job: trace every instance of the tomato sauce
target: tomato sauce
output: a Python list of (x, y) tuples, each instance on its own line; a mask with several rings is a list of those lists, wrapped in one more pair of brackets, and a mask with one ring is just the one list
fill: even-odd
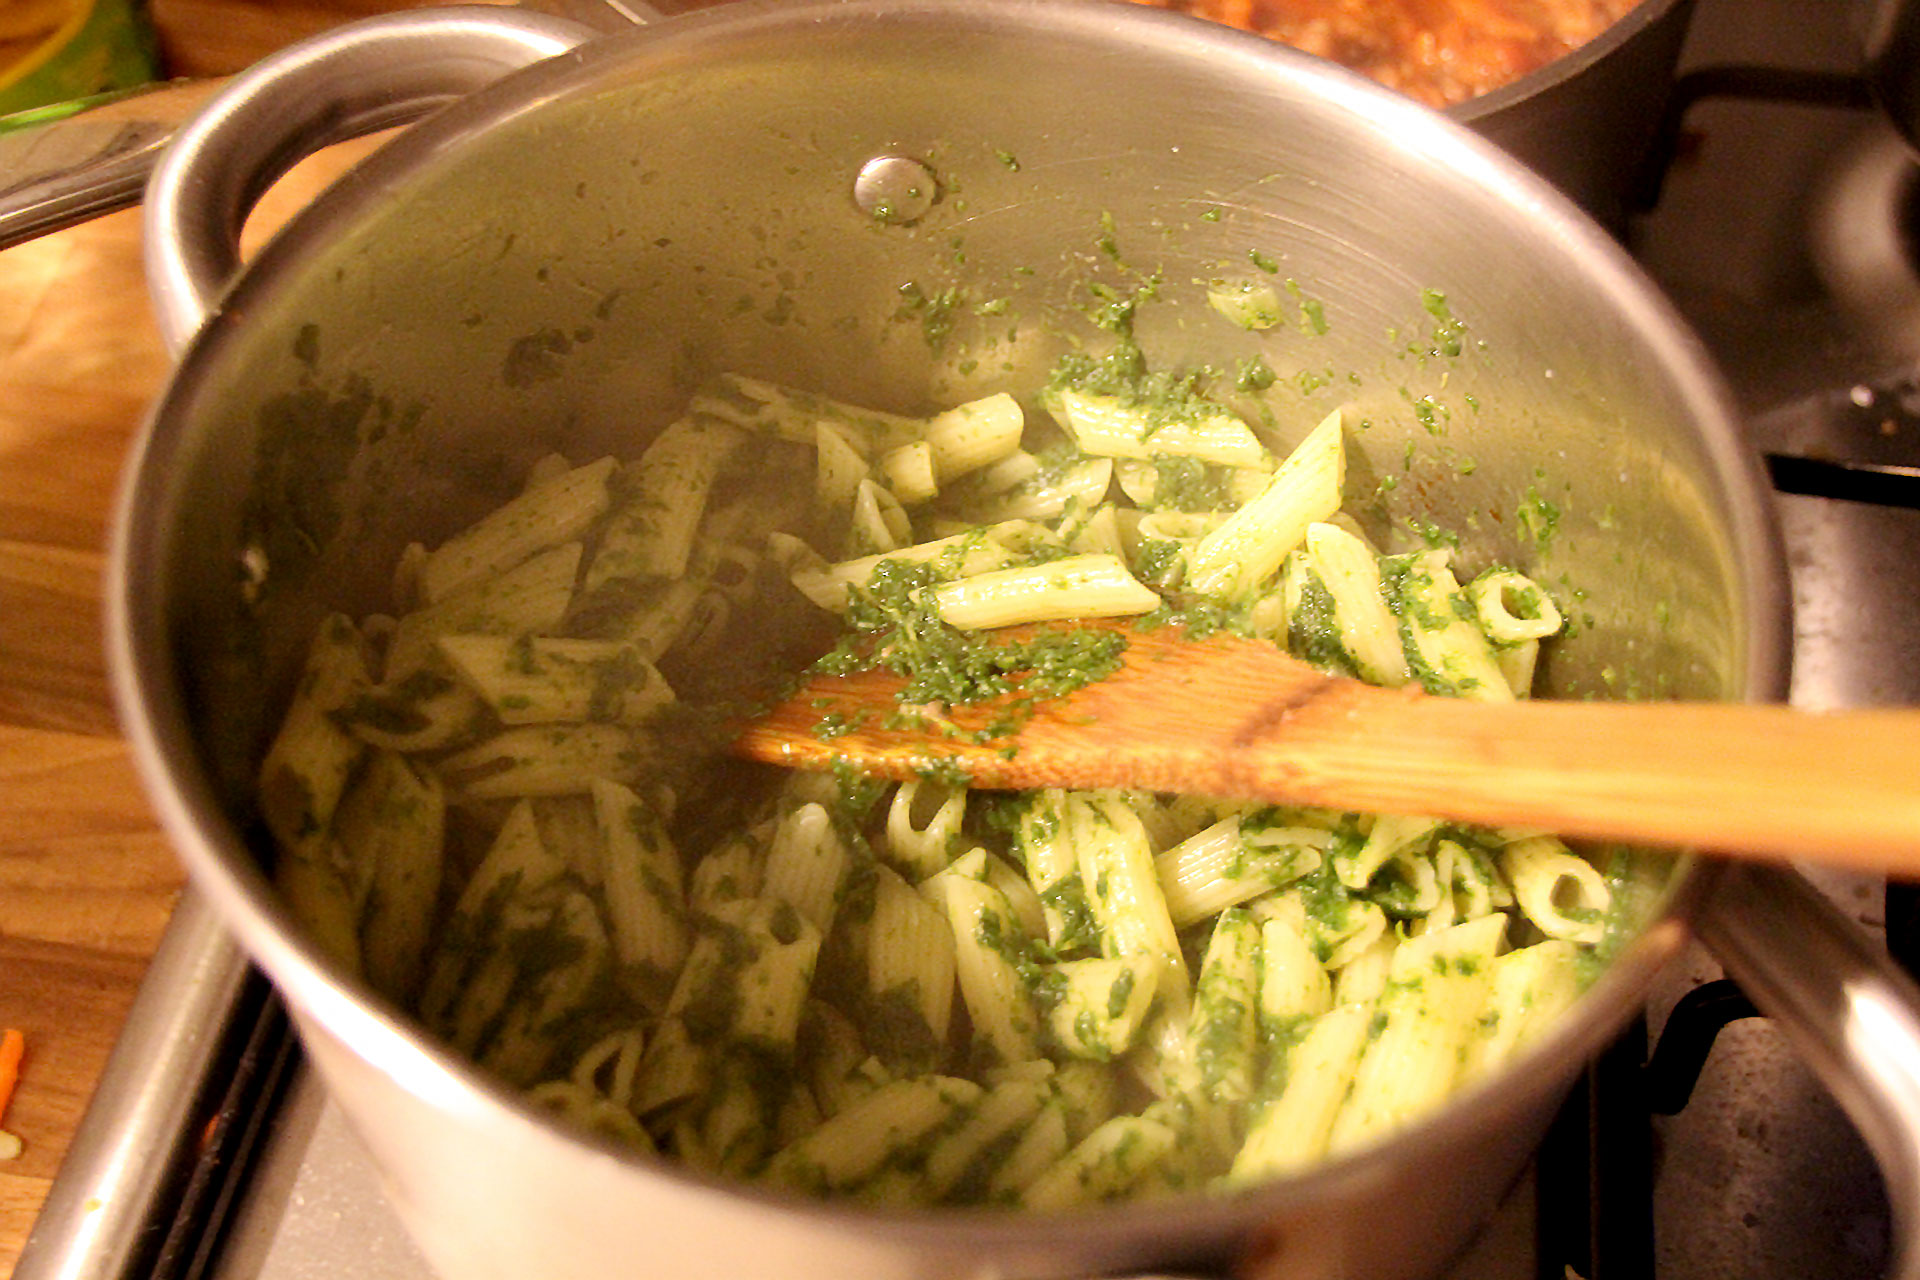
[(1443, 108), (1498, 88), (1565, 55), (1595, 37), (1637, 5), (1639, 0), (1142, 0), (1256, 32), (1347, 66), (1430, 105)]

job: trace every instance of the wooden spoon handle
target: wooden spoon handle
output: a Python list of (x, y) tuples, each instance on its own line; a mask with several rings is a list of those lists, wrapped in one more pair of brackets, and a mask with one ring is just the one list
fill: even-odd
[(1322, 726), (1311, 737), (1285, 735), (1253, 740), (1219, 771), (1225, 786), (1238, 769), (1262, 778), (1296, 770), (1301, 787), (1345, 808), (1426, 813), (1472, 822), (1534, 826), (1562, 834), (1783, 858), (1804, 858), (1920, 878), (1920, 775), (1913, 752), (1920, 739), (1920, 715), (1906, 710), (1816, 714), (1764, 706), (1547, 702), (1503, 706), (1430, 698), (1377, 705), (1378, 714)]
[[(1780, 858), (1806, 858), (1920, 878), (1920, 711), (1818, 713), (1732, 704), (1552, 702), (1481, 703), (1378, 688), (1318, 673), (1269, 644), (1220, 636), (1198, 643), (1146, 632), (1133, 638), (1120, 673), (1064, 698), (1041, 702), (1017, 734), (982, 743), (913, 726), (889, 726), (883, 711), (899, 681), (879, 671), (815, 682), (742, 734), (742, 754), (799, 767), (828, 768), (838, 761), (886, 777), (962, 773), (976, 786), (1005, 788), (1127, 786), (1369, 811), (1426, 814), (1470, 823), (1534, 826), (1563, 834)], [(1004, 714), (1004, 709), (960, 708), (951, 719), (963, 735)], [(844, 716), (854, 727), (834, 737), (817, 732), (824, 716)]]

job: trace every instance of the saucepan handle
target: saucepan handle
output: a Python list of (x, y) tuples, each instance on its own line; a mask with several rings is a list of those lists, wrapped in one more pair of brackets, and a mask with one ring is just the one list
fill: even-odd
[(1701, 938), (1759, 1008), (1780, 1026), (1793, 1047), (1833, 1094), (1871, 1148), (1884, 1178), (1895, 1234), (1890, 1280), (1920, 1280), (1920, 990), (1880, 949), (1800, 875), (1784, 869), (1747, 864), (1727, 869), (1696, 925)]
[(1872, 0), (1863, 47), (1864, 74), (1869, 89), (1891, 123), (1910, 144), (1920, 151), (1920, 4), (1912, 0)]
[(301, 159), (329, 144), (408, 123), (521, 67), (567, 52), (596, 34), (593, 29), (565, 19), (515, 8), (467, 6), (413, 10), (348, 24), (284, 49), (231, 80), (179, 131), (146, 187), (146, 270), (161, 335), (171, 351), (180, 349), (208, 316), (240, 267), (240, 233), (247, 213), (269, 185)]

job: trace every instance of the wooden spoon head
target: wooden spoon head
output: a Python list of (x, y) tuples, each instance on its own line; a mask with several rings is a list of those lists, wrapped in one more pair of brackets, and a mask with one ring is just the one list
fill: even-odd
[[(1125, 640), (1115, 672), (1066, 694), (1036, 697), (1020, 692), (977, 703), (944, 707), (904, 707), (898, 699), (906, 681), (879, 667), (844, 676), (817, 675), (743, 731), (734, 750), (747, 758), (803, 769), (847, 768), (884, 778), (940, 777), (988, 788), (1133, 786), (1221, 795), (1237, 751), (1286, 725), (1291, 733), (1304, 720), (1351, 715), (1371, 699), (1400, 696), (1321, 672), (1269, 642), (1219, 631), (1203, 636), (1176, 625), (1140, 629), (1132, 619), (1012, 627), (1000, 634), (1010, 646), (1045, 632), (1095, 627)], [(1247, 779), (1238, 794), (1269, 795), (1270, 784)]]

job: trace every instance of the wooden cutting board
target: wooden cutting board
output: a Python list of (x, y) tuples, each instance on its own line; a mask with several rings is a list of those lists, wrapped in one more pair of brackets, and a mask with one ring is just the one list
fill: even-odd
[[(164, 383), (169, 363), (152, 323), (140, 267), (138, 211), (129, 211), (0, 253), (0, 1024), (25, 1031), (28, 1051), (19, 1088), (0, 1125), (25, 1140), (21, 1157), (0, 1164), (0, 1277), (9, 1275), (91, 1094), (129, 1003), (182, 884), (181, 870), (156, 827), (116, 729), (101, 652), (101, 596), (107, 523), (121, 464), (146, 407)], [(171, 68), (184, 75), (230, 72), (301, 36), (343, 20), (409, 5), (402, 0), (153, 0)], [(277, 211), (296, 206), (340, 163), (331, 160), (314, 165), (276, 194)]]
[(24, 1138), (24, 1154), (0, 1166), (0, 1271), (9, 1272), (78, 1121), (181, 883), (180, 870), (155, 827), (114, 726), (101, 653), (100, 597), (107, 512), (123, 453), (168, 364), (149, 321), (139, 269), (137, 213), (125, 213), (0, 254), (0, 1021), (25, 1031), (28, 1048), (18, 1091), (0, 1126)]

